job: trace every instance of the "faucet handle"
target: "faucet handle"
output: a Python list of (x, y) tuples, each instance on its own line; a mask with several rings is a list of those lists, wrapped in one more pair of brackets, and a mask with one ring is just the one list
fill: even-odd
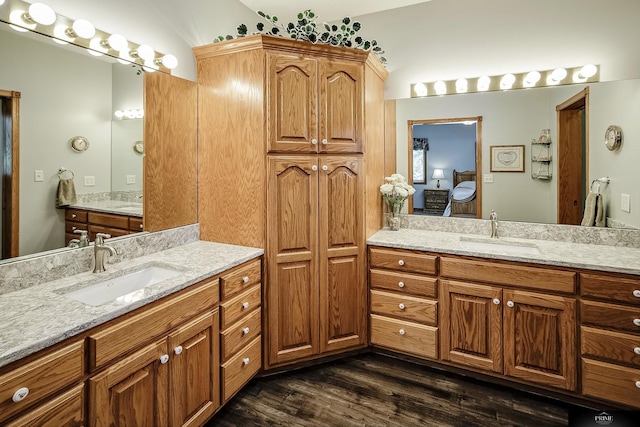
[(109, 238), (111, 238), (111, 235), (106, 233), (96, 233), (96, 237)]
[(99, 246), (104, 244), (104, 240), (103, 239), (107, 238), (111, 238), (111, 235), (106, 233), (96, 233), (95, 240), (95, 245)]

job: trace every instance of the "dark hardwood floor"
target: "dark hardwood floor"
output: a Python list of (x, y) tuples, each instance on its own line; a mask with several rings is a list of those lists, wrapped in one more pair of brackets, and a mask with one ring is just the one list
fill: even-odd
[(205, 427), (230, 426), (320, 426), (324, 427), (377, 426), (409, 427), (414, 426), (536, 426), (567, 426), (569, 404), (443, 372), (386, 356), (368, 353), (294, 371), (254, 379), (247, 384)]

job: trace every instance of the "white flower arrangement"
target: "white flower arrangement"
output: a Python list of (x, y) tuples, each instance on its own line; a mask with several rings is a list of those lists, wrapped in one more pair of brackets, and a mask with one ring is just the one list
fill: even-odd
[(380, 191), (387, 205), (389, 214), (395, 217), (401, 211), (405, 201), (407, 198), (415, 193), (415, 189), (407, 183), (405, 177), (399, 174), (393, 174), (389, 177), (385, 177), (385, 183), (380, 186)]

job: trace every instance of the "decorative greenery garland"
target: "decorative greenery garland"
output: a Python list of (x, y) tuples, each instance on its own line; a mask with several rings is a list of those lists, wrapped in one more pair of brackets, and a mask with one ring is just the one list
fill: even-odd
[[(256, 25), (257, 31), (252, 34), (263, 34), (272, 35), (317, 43), (357, 48), (367, 51), (373, 51), (382, 64), (386, 63), (386, 58), (382, 55), (386, 52), (378, 45), (376, 40), (366, 40), (356, 34), (361, 28), (360, 22), (352, 20), (348, 17), (343, 18), (340, 25), (323, 23), (320, 29), (316, 21), (317, 15), (310, 10), (298, 13), (296, 23), (290, 22), (286, 25), (282, 24), (277, 16), (272, 16), (260, 11), (256, 13), (271, 24), (271, 29), (266, 29), (264, 23), (260, 22)], [(237, 36), (228, 35), (215, 37), (214, 42), (229, 40), (247, 35), (248, 29), (245, 24), (241, 24), (236, 28)]]

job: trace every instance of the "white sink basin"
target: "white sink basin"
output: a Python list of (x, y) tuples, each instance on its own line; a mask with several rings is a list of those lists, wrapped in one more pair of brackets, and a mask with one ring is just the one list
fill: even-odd
[(539, 249), (535, 244), (526, 242), (520, 242), (506, 241), (498, 239), (486, 238), (464, 237), (460, 237), (460, 246), (461, 248), (478, 252), (485, 252), (509, 255), (539, 255), (540, 253)]
[(114, 277), (82, 288), (71, 292), (63, 293), (66, 297), (94, 306), (98, 306), (111, 301), (132, 302), (139, 300), (145, 296), (145, 288), (163, 281), (180, 275), (182, 272), (165, 267), (155, 266), (148, 266), (143, 268), (121, 276)]

